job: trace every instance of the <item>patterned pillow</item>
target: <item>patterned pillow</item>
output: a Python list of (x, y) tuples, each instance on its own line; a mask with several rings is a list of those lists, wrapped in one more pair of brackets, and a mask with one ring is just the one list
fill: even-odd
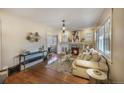
[(89, 61), (90, 59), (91, 61), (92, 56), (90, 54), (86, 54), (85, 56), (84, 54), (83, 60)]
[(96, 54), (93, 54), (91, 60), (89, 61), (98, 62), (100, 59), (100, 55)]
[(105, 58), (101, 57), (99, 61), (101, 63), (106, 63), (107, 60)]
[(80, 59), (81, 59), (81, 58), (83, 54), (80, 53), (77, 58)]

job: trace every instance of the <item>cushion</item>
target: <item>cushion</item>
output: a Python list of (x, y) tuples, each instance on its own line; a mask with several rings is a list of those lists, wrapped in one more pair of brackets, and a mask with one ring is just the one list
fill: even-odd
[(77, 58), (78, 59), (82, 59), (83, 60), (85, 55), (83, 54), (79, 54)]
[(83, 54), (79, 53), (78, 57), (80, 58)]
[(89, 61), (92, 57), (93, 56), (89, 54), (85, 54), (87, 55), (84, 55), (83, 60)]
[(95, 50), (91, 53), (93, 54), (97, 54), (99, 53)]
[(99, 61), (99, 63), (106, 63), (106, 59), (102, 57), (101, 58)]
[(81, 60), (77, 60), (79, 59), (75, 60), (75, 65), (81, 67), (83, 67), (88, 69), (92, 68), (90, 69), (98, 69), (103, 71), (107, 71), (108, 69), (105, 63), (99, 63), (99, 64), (96, 62), (89, 61)]
[(98, 62), (100, 60), (101, 56), (97, 54), (93, 54), (91, 60), (89, 61)]

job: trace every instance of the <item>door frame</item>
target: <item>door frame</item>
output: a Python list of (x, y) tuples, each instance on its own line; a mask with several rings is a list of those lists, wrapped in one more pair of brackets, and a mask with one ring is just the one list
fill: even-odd
[(55, 46), (56, 48), (56, 53), (58, 49), (58, 35), (47, 35), (47, 49), (48, 47), (48, 37), (53, 36), (51, 37), (56, 37), (57, 41)]

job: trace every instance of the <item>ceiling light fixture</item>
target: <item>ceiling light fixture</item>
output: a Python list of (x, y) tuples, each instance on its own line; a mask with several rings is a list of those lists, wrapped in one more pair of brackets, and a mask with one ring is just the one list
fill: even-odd
[(64, 34), (65, 32), (65, 20), (62, 20), (62, 30)]

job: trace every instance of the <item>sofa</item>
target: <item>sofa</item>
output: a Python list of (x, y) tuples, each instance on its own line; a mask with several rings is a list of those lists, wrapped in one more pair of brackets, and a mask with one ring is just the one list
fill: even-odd
[(106, 63), (107, 60), (104, 58), (106, 57), (104, 57), (97, 52), (93, 53), (87, 53), (79, 54), (79, 57), (78, 55), (77, 59), (74, 60), (72, 64), (72, 74), (76, 76), (82, 77), (88, 79), (90, 78), (86, 71), (88, 70), (86, 69), (98, 69), (106, 73), (106, 75), (108, 71), (108, 67)]

